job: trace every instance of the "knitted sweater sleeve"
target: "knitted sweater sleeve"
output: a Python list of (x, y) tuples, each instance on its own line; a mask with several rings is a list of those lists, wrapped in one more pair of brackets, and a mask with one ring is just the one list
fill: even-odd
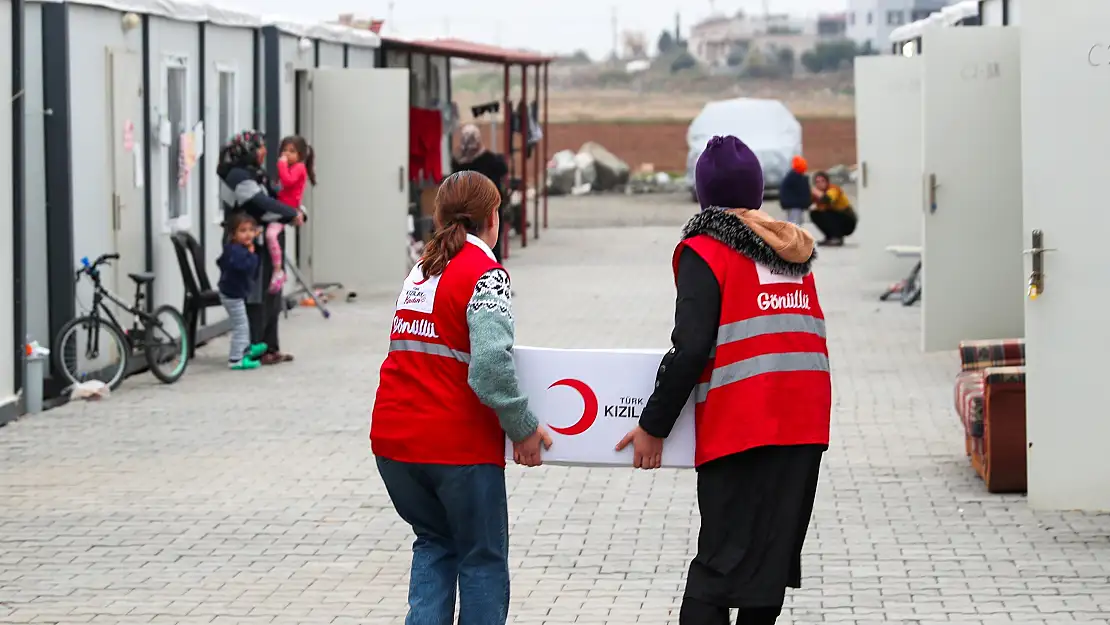
[(534, 433), (538, 426), (538, 421), (528, 407), (528, 400), (520, 388), (512, 353), (515, 335), (509, 278), (505, 270), (495, 269), (482, 275), (477, 283), (467, 308), (467, 317), (471, 348), (468, 383), (482, 403), (494, 410), (504, 431), (515, 442), (523, 441)]

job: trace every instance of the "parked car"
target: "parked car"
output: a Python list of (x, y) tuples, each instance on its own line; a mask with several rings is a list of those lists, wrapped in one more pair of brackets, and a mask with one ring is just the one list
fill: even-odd
[(777, 195), (782, 179), (789, 170), (793, 157), (802, 154), (802, 132), (800, 123), (781, 101), (748, 98), (709, 102), (691, 123), (687, 134), (688, 150), (686, 179), (691, 191), (692, 200), (697, 201), (694, 179), (694, 171), (697, 162), (709, 140), (718, 135), (733, 135), (745, 142), (758, 157), (763, 170), (766, 195)]

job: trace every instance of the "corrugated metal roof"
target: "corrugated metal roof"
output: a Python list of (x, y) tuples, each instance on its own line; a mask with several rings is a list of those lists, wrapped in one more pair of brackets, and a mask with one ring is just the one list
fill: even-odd
[(503, 64), (516, 64), (533, 65), (546, 63), (552, 61), (554, 57), (490, 45), (470, 42), (458, 39), (411, 40), (394, 36), (383, 36), (382, 41), (386, 46), (403, 49), (413, 52), (441, 56), (445, 56), (473, 61)]

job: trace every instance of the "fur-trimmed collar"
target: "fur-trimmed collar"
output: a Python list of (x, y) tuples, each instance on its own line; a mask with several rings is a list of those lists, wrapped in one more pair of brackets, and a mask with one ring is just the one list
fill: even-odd
[(818, 253), (814, 250), (807, 261), (800, 263), (792, 262), (781, 258), (775, 250), (738, 217), (720, 208), (712, 207), (704, 210), (690, 219), (681, 233), (684, 240), (703, 234), (717, 240), (755, 262), (766, 266), (778, 273), (798, 277), (807, 275)]

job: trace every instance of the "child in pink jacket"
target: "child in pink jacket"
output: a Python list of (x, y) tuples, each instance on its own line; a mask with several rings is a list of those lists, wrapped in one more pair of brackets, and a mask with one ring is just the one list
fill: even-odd
[[(316, 184), (314, 165), (314, 152), (302, 136), (290, 136), (283, 139), (281, 145), (281, 155), (278, 162), (278, 172), (281, 187), (277, 194), (277, 200), (299, 211), (305, 216), (304, 208), (301, 204), (306, 183)], [(283, 224), (275, 222), (267, 226), (265, 234), (266, 243), (275, 269), (269, 288), (269, 293), (280, 293), (286, 279), (279, 237), (284, 228)]]

